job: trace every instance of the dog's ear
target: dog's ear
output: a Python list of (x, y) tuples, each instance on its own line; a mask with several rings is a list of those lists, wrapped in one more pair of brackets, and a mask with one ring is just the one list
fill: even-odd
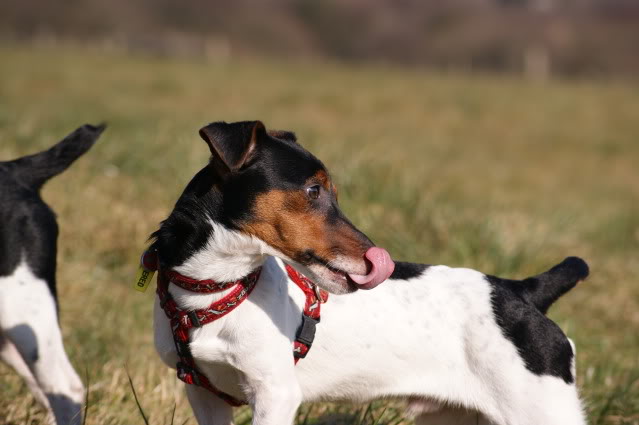
[(212, 155), (212, 161), (216, 170), (223, 176), (231, 172), (238, 171), (251, 157), (259, 140), (266, 135), (266, 130), (262, 122), (258, 121), (235, 122), (237, 123), (216, 122), (212, 123), (200, 129), (199, 134), (208, 145)]
[(297, 138), (295, 134), (295, 133), (289, 131), (281, 130), (269, 130), (268, 133), (269, 136), (282, 140), (293, 142), (297, 142)]

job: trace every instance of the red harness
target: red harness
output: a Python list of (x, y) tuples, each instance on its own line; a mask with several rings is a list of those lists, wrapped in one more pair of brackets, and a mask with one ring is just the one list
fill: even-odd
[[(161, 270), (156, 251), (146, 251), (141, 258), (142, 265), (148, 270), (159, 270), (157, 282), (157, 292), (161, 307), (169, 319), (179, 360), (177, 364), (177, 377), (186, 383), (200, 386), (205, 388), (233, 406), (240, 406), (247, 403), (218, 389), (197, 368), (189, 347), (189, 330), (213, 322), (234, 310), (249, 296), (258, 281), (261, 271), (260, 267), (244, 278), (236, 281), (222, 283), (211, 280), (196, 280), (182, 275), (172, 270)], [(312, 345), (315, 334), (316, 326), (320, 321), (320, 306), (328, 300), (328, 293), (320, 289), (310, 280), (286, 264), (287, 274), (304, 293), (306, 298), (301, 324), (297, 331), (293, 351), (293, 357), (295, 363), (306, 356)], [(216, 293), (235, 287), (230, 293), (203, 309), (188, 311), (180, 309), (168, 290), (170, 282), (186, 290), (201, 293)]]

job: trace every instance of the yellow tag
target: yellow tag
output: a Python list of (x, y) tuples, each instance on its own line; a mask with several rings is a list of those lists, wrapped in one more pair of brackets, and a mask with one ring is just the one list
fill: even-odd
[(134, 289), (140, 292), (145, 292), (151, 281), (155, 273), (155, 271), (150, 270), (146, 269), (143, 265), (140, 265), (138, 269), (136, 280), (134, 283)]

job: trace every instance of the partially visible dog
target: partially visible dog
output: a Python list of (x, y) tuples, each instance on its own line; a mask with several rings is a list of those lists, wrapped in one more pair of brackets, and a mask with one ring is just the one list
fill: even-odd
[(23, 378), (35, 397), (49, 412), (49, 422), (59, 425), (80, 424), (82, 416), (83, 385), (68, 359), (64, 349), (58, 321), (56, 286), (56, 257), (58, 228), (54, 211), (41, 199), (40, 189), (47, 180), (62, 172), (93, 145), (105, 127), (86, 125), (76, 130), (50, 149), (40, 153), (0, 163), (0, 358), (15, 369)]
[[(359, 403), (389, 397), (407, 401), (419, 425), (584, 425), (585, 421), (575, 383), (574, 347), (558, 326), (544, 315), (551, 304), (589, 274), (587, 264), (573, 256), (542, 274), (519, 281), (497, 278), (469, 269), (398, 262), (393, 265), (386, 251), (377, 247), (343, 215), (338, 205), (336, 188), (323, 164), (298, 143), (291, 132), (266, 130), (260, 121), (235, 123), (213, 123), (199, 130), (212, 154), (210, 163), (195, 175), (158, 231), (151, 248), (159, 268), (158, 295), (155, 306), (155, 345), (161, 357), (187, 384), (187, 395), (200, 425), (231, 425), (232, 406), (244, 401), (252, 407), (254, 425), (290, 425), (301, 402), (351, 400)], [(319, 319), (307, 315), (320, 307), (321, 292), (314, 298), (300, 283), (294, 267), (322, 288), (337, 295), (321, 306), (322, 314), (313, 343), (314, 326)], [(312, 349), (296, 367), (293, 360), (299, 341)], [(153, 267), (144, 255), (143, 266)]]

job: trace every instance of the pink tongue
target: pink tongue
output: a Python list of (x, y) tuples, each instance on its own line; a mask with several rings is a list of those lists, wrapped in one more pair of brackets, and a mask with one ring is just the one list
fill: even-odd
[(372, 289), (390, 277), (393, 271), (395, 266), (388, 252), (382, 248), (376, 247), (371, 247), (365, 254), (366, 259), (368, 259), (372, 265), (370, 272), (366, 275), (349, 274), (349, 277), (363, 289)]

